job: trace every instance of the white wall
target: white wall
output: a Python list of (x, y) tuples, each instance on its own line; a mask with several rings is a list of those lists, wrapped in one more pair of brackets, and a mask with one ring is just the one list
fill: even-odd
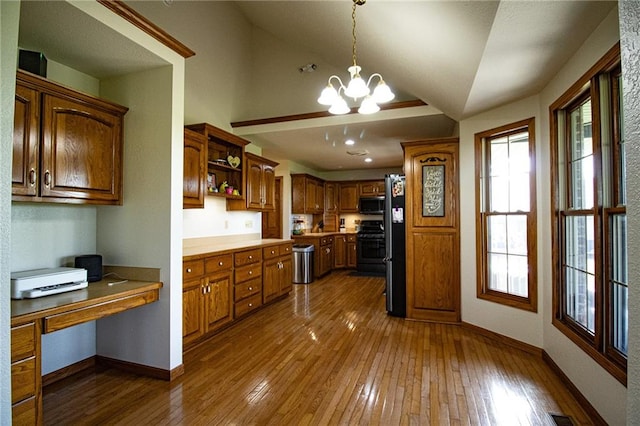
[[(475, 241), (476, 237), (475, 220), (475, 165), (474, 142), (475, 134), (484, 131), (539, 115), (539, 98), (534, 96), (518, 102), (460, 121), (460, 182), (461, 248), (461, 276), (462, 320), (538, 347), (542, 347), (542, 316), (543, 306), (542, 291), (545, 282), (538, 280), (538, 314), (479, 299), (476, 295), (476, 258)], [(548, 179), (544, 179), (544, 164), (548, 161), (540, 155), (542, 145), (548, 144), (548, 141), (536, 136), (537, 164), (537, 183), (538, 187), (537, 198), (538, 228), (542, 217), (548, 214)], [(536, 135), (540, 135), (540, 119), (536, 118)], [(542, 259), (546, 253), (538, 246), (538, 258)], [(540, 263), (538, 275), (541, 276), (542, 265)]]
[(10, 291), (9, 287), (10, 277), (11, 211), (11, 187), (12, 149), (14, 114), (15, 72), (17, 65), (17, 55), (18, 27), (20, 6), (19, 2), (5, 1), (0, 1), (0, 290), (0, 425), (6, 425), (11, 424), (11, 390), (10, 345)]
[[(627, 210), (629, 234), (628, 239), (628, 256), (630, 260), (640, 258), (640, 83), (638, 75), (640, 68), (640, 57), (637, 50), (640, 45), (640, 2), (634, 1), (622, 1), (619, 5), (623, 82), (623, 96), (625, 124), (625, 140), (627, 144), (627, 197), (628, 203)], [(637, 284), (640, 280), (640, 264), (636, 262), (629, 262), (629, 283), (632, 283), (629, 290), (629, 338), (627, 410), (627, 420), (629, 424), (640, 419), (640, 292)]]
[[(614, 10), (538, 96), (531, 97), (464, 120), (460, 124), (460, 163), (461, 220), (462, 304), (462, 316), (465, 321), (533, 345), (543, 348), (607, 422), (613, 425), (625, 424), (627, 392), (625, 387), (603, 369), (590, 357), (551, 324), (552, 313), (552, 282), (550, 202), (550, 137), (548, 107), (559, 97), (611, 48), (618, 40), (617, 10)], [(475, 133), (534, 116), (536, 120), (538, 228), (538, 254), (539, 270), (538, 283), (539, 305), (537, 314), (523, 311), (476, 299), (475, 230), (474, 216), (475, 206), (475, 197), (473, 137)]]

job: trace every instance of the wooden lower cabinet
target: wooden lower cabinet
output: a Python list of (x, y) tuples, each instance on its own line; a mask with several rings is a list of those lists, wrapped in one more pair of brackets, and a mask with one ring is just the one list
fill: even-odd
[(183, 348), (188, 349), (229, 325), (264, 305), (287, 295), (292, 289), (292, 243), (288, 241), (280, 244), (273, 244), (245, 249), (206, 254), (201, 258), (184, 258), (183, 263)]
[(186, 346), (197, 341), (231, 321), (233, 312), (231, 302), (232, 270), (232, 255), (213, 256), (205, 259), (183, 262), (183, 344)]
[(41, 378), (40, 369), (40, 324), (38, 320), (11, 327), (11, 381), (12, 425), (29, 425), (42, 424)]
[(345, 268), (347, 263), (347, 239), (346, 235), (336, 235), (334, 238), (334, 268), (337, 269)]
[(234, 318), (238, 318), (262, 306), (262, 248), (252, 248), (254, 249), (245, 250), (234, 253), (235, 278), (234, 289)]
[(291, 292), (293, 275), (292, 248), (292, 244), (283, 244), (285, 245), (263, 248), (263, 256), (264, 260), (263, 267), (263, 303), (267, 303)]
[(323, 276), (328, 273), (333, 269), (334, 265), (334, 236), (326, 237), (320, 239), (320, 251), (318, 272), (318, 276)]
[(346, 252), (346, 268), (357, 268), (357, 252), (356, 235), (354, 234), (347, 235)]

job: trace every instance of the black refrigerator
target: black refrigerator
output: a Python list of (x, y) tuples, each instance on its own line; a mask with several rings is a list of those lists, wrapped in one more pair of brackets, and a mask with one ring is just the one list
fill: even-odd
[(406, 317), (406, 293), (405, 230), (405, 175), (391, 174), (385, 176), (385, 199), (384, 220), (386, 260), (386, 310), (389, 315), (400, 317)]

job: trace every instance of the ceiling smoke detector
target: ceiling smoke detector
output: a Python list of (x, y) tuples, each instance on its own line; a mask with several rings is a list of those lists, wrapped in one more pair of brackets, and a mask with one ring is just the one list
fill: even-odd
[(299, 72), (302, 73), (310, 73), (316, 70), (318, 66), (317, 64), (313, 63), (309, 63), (298, 68)]

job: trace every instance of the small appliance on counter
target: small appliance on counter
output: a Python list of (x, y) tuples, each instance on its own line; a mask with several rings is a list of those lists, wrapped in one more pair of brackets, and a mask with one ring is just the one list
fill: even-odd
[(342, 233), (346, 233), (345, 220), (346, 219), (342, 218), (340, 219), (339, 232)]
[(11, 299), (36, 298), (79, 289), (84, 288), (88, 286), (87, 275), (87, 270), (81, 268), (60, 267), (56, 268), (50, 268), (24, 271), (11, 273)]
[(293, 220), (293, 229), (292, 231), (293, 235), (303, 235), (304, 233), (304, 220), (298, 218)]

